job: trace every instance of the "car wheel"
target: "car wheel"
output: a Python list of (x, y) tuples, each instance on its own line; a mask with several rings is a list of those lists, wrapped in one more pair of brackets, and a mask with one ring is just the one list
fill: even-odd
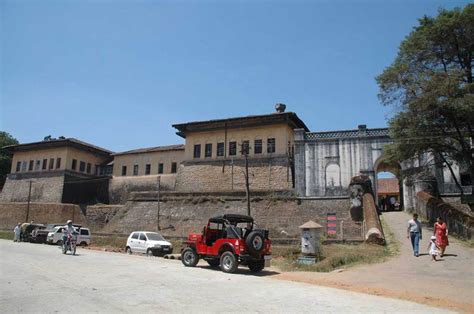
[(264, 260), (260, 260), (262, 261), (250, 261), (248, 262), (248, 266), (250, 270), (250, 271), (255, 272), (259, 272), (263, 270), (264, 268), (265, 263)]
[(130, 255), (132, 254), (132, 251), (130, 247), (126, 247), (126, 253)]
[(80, 246), (86, 247), (87, 245), (87, 243), (83, 241), (83, 242), (80, 243)]
[(254, 231), (252, 231), (248, 236), (245, 241), (246, 241), (246, 244), (249, 251), (252, 255), (256, 255), (263, 251), (264, 247), (264, 238), (262, 234), (258, 232)]
[(196, 266), (199, 261), (199, 257), (194, 249), (190, 248), (186, 248), (182, 253), (181, 256), (181, 260), (184, 265), (188, 267), (192, 267)]
[(221, 255), (220, 262), (220, 267), (222, 271), (228, 273), (232, 273), (236, 271), (238, 267), (238, 263), (236, 257), (232, 252), (228, 251), (226, 251)]
[(214, 267), (218, 267), (220, 264), (220, 260), (218, 259), (212, 259), (210, 260), (206, 260), (209, 265), (209, 266)]
[(55, 243), (60, 246), (62, 245), (62, 240), (59, 240)]
[(150, 249), (149, 248), (146, 252), (146, 255), (150, 257), (153, 256), (154, 256), (153, 251)]

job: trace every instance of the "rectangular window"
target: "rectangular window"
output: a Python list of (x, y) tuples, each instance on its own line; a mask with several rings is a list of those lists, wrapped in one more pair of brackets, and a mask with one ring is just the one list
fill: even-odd
[(212, 157), (212, 144), (208, 143), (210, 144), (205, 144), (205, 158), (209, 158)]
[(57, 158), (56, 161), (56, 169), (59, 169), (61, 166), (61, 158)]
[(95, 175), (100, 175), (100, 169), (99, 165), (96, 165), (94, 166), (95, 172), (94, 171)]
[(20, 172), (21, 170), (21, 161), (18, 161), (16, 165), (16, 172)]
[(262, 152), (262, 140), (260, 139), (256, 139), (254, 143), (254, 150), (255, 154), (261, 154)]
[(85, 162), (81, 161), (80, 160), (79, 170), (80, 172), (84, 172), (85, 170), (86, 165)]
[(22, 170), (20, 171), (25, 172), (27, 169), (27, 163), (28, 162), (24, 161), (22, 163)]
[(158, 174), (163, 174), (164, 167), (163, 163), (159, 163), (158, 166)]
[(47, 159), (43, 159), (42, 166), (42, 170), (46, 170), (47, 168)]
[(225, 147), (223, 142), (219, 143), (217, 143), (217, 156), (220, 157), (224, 156), (224, 151)]
[(77, 161), (78, 160), (74, 159), (72, 161), (72, 167), (71, 165), (72, 170), (76, 170), (77, 166)]
[(146, 164), (145, 174), (148, 175), (150, 175), (151, 171), (151, 164)]
[(139, 165), (137, 164), (136, 163), (133, 167), (133, 174), (134, 176), (138, 176), (139, 169)]
[(275, 153), (276, 144), (275, 139), (276, 138), (268, 138), (267, 141), (267, 153)]
[(237, 151), (237, 144), (234, 140), (234, 142), (229, 142), (229, 156), (235, 156)]
[(52, 170), (54, 167), (54, 158), (50, 158), (49, 163), (49, 170)]
[(194, 144), (194, 153), (193, 157), (196, 158), (200, 158), (201, 156), (201, 146), (200, 144), (196, 144), (195, 146)]
[(241, 150), (242, 155), (249, 154), (250, 144), (249, 146), (249, 141), (243, 141), (242, 144), (242, 152)]
[(124, 176), (128, 175), (127, 174), (127, 166), (122, 166), (122, 171), (121, 175)]
[(29, 171), (33, 171), (34, 165), (34, 161), (32, 160), (30, 160), (28, 169)]
[(87, 163), (86, 173), (87, 172), (89, 175), (91, 172), (91, 163)]
[(172, 162), (171, 167), (171, 173), (176, 173), (177, 171), (177, 164), (176, 162)]
[(35, 171), (39, 171), (41, 167), (41, 160), (36, 160), (35, 167)]

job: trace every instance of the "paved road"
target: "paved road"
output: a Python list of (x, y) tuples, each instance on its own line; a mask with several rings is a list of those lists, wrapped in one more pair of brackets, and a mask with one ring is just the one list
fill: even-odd
[(384, 295), (421, 302), (426, 304), (445, 307), (467, 312), (474, 312), (474, 249), (461, 245), (459, 241), (450, 236), (450, 244), (446, 251), (447, 255), (437, 262), (432, 262), (430, 257), (427, 253), (427, 247), (433, 231), (424, 229), (423, 234), (423, 239), (420, 244), (421, 257), (414, 257), (410, 242), (406, 237), (407, 222), (411, 216), (404, 212), (386, 212), (381, 216), (389, 226), (400, 245), (400, 251), (398, 255), (384, 263), (365, 265), (348, 269), (340, 273), (307, 273), (299, 272), (282, 274), (277, 277), (319, 284), (327, 284), (331, 286), (341, 286), (352, 290)]
[(101, 252), (79, 249), (78, 256), (62, 255), (57, 247), (0, 240), (0, 312), (6, 313), (29, 312), (182, 312), (263, 312), (267, 313), (310, 312), (420, 312), (433, 313), (446, 311), (410, 302), (362, 294), (301, 283), (272, 279), (273, 272), (267, 272), (260, 276), (250, 275), (246, 269), (239, 270), (238, 274), (227, 274), (206, 267), (186, 268), (178, 261), (152, 257)]

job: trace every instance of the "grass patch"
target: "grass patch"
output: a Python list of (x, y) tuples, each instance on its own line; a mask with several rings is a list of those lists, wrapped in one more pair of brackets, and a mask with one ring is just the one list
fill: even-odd
[(328, 272), (343, 267), (348, 267), (363, 264), (377, 263), (386, 258), (388, 254), (386, 247), (377, 245), (367, 244), (338, 244), (322, 245), (321, 249), (321, 253), (318, 263), (311, 265), (301, 265), (297, 264), (297, 259), (300, 254), (300, 248), (296, 246), (283, 248), (276, 248), (272, 250), (275, 258), (272, 262), (279, 268), (284, 271), (305, 271)]
[(341, 268), (345, 268), (352, 267), (357, 265), (379, 263), (394, 255), (398, 254), (400, 246), (393, 233), (388, 226), (382, 219), (382, 225), (385, 235), (387, 244), (384, 246), (363, 243), (361, 244), (330, 244), (321, 246), (321, 253), (318, 263), (311, 265), (301, 265), (297, 264), (297, 259), (300, 255), (300, 246), (296, 245), (288, 246), (272, 246), (272, 254), (274, 258), (271, 263), (283, 271), (302, 271), (329, 272)]
[(91, 244), (93, 246), (108, 248), (125, 248), (127, 241), (128, 236), (119, 236), (115, 237), (107, 236), (96, 236), (92, 235)]
[(13, 240), (13, 232), (5, 231), (0, 231), (0, 239)]

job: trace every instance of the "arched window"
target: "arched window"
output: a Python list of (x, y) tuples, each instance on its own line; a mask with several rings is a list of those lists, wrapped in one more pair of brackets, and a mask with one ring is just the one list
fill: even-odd
[(340, 169), (339, 165), (335, 164), (329, 164), (326, 168), (326, 187), (340, 187)]

